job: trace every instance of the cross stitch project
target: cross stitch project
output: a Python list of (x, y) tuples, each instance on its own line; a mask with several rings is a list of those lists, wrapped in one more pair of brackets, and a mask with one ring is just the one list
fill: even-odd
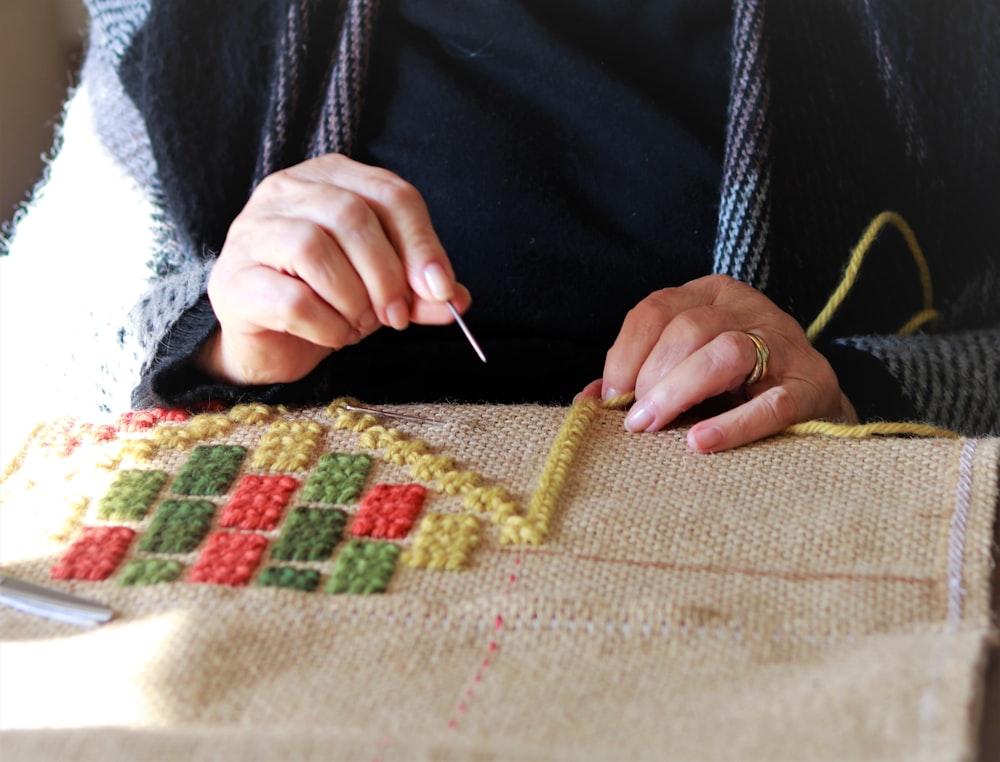
[[(473, 509), (513, 523), (519, 510), (514, 498), (500, 485), (488, 483), (481, 474), (461, 469), (455, 460), (425, 442), (381, 425), (377, 416), (349, 412), (341, 400), (325, 410), (328, 423), (282, 419), (282, 410), (264, 405), (239, 406), (228, 412), (187, 416), (182, 410), (122, 415), (117, 427), (83, 428), (52, 446), (73, 450), (84, 436), (106, 444), (119, 440), (121, 447), (111, 470), (117, 474), (99, 501), (94, 525), (85, 525), (51, 572), (55, 580), (105, 580), (118, 573), (122, 585), (158, 584), (181, 581), (239, 586), (252, 583), (314, 592), (324, 574), (330, 578), (327, 593), (385, 593), (398, 559), (412, 566), (458, 570), (465, 566), (478, 542), (480, 522), (473, 513), (425, 513), (428, 488), (417, 482), (381, 483), (370, 477), (374, 457), (409, 467), (412, 478), (431, 482), (437, 493), (465, 496), (463, 511)], [(352, 430), (369, 452), (321, 452), (325, 428)], [(312, 567), (268, 565), (264, 558)], [(262, 437), (243, 430), (263, 429)]]
[[(684, 422), (651, 436), (626, 433), (621, 410), (591, 401), (571, 406), (409, 405), (399, 409), (440, 423), (382, 419), (335, 401), (324, 407), (291, 409), (256, 404), (201, 411), (143, 411), (98, 424), (62, 420), (40, 424), (0, 483), (0, 573), (98, 601), (114, 612), (110, 621), (90, 630), (0, 607), (0, 745), (16, 760), (154, 758), (415, 759), (797, 758), (805, 748), (849, 759), (964, 759), (973, 754), (983, 651), (994, 632), (989, 613), (991, 540), (1000, 479), (1000, 440), (781, 435), (738, 450), (703, 457), (686, 449)], [(57, 674), (60, 690), (36, 690), (39, 674)]]

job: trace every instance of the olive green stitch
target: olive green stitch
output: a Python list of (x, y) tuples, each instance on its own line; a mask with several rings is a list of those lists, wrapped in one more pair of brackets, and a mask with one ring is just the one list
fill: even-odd
[(291, 512), (286, 521), (281, 535), (272, 550), (272, 557), (283, 560), (304, 561), (322, 561), (329, 558), (337, 544), (341, 541), (347, 518), (346, 513), (339, 509), (329, 509), (298, 507)]
[(211, 502), (203, 501), (169, 500), (162, 503), (155, 514), (152, 524), (140, 542), (139, 549), (145, 552), (160, 553), (188, 553), (194, 551), (210, 529), (216, 508)]
[(195, 449), (179, 473), (172, 490), (175, 494), (209, 496), (224, 494), (228, 489), (238, 474), (246, 455), (246, 449), (237, 445), (213, 445), (211, 446), (200, 446)]
[(321, 456), (302, 492), (302, 500), (341, 504), (349, 504), (355, 502), (363, 488), (372, 462), (370, 457), (362, 454), (340, 453), (328, 453)]
[(155, 559), (135, 559), (127, 565), (119, 579), (119, 586), (138, 586), (171, 582), (179, 578), (182, 572), (182, 566), (178, 561)]
[(167, 474), (161, 471), (125, 470), (120, 472), (100, 502), (97, 516), (104, 520), (139, 521), (147, 514), (167, 479)]
[(370, 542), (355, 540), (348, 543), (337, 558), (325, 591), (336, 594), (345, 593), (368, 594), (385, 592), (394, 572), (400, 549), (396, 544), (385, 542)]
[(291, 567), (272, 566), (265, 569), (259, 576), (256, 583), (259, 586), (265, 586), (289, 588), (306, 592), (312, 592), (319, 586), (320, 578), (319, 572), (311, 569), (299, 569)]

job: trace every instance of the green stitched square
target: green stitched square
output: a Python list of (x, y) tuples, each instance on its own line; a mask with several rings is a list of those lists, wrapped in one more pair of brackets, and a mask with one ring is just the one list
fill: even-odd
[(149, 529), (142, 539), (139, 546), (142, 551), (156, 553), (188, 553), (194, 551), (210, 529), (216, 508), (210, 501), (200, 501), (171, 500), (162, 502)]
[(368, 594), (385, 592), (394, 572), (400, 549), (395, 543), (354, 540), (347, 544), (337, 558), (325, 591), (336, 594), (345, 593)]
[(182, 565), (177, 561), (156, 559), (135, 559), (126, 566), (118, 581), (121, 586), (138, 586), (171, 582), (179, 578), (183, 569)]
[(302, 500), (342, 504), (354, 503), (363, 489), (372, 462), (370, 457), (362, 454), (340, 453), (328, 453), (321, 456), (302, 492)]
[(215, 445), (211, 446), (200, 446), (195, 449), (179, 473), (172, 490), (175, 494), (208, 496), (225, 494), (238, 474), (246, 455), (246, 449), (237, 445)]
[(281, 535), (272, 550), (272, 557), (283, 560), (306, 561), (321, 561), (328, 558), (342, 538), (347, 519), (346, 513), (339, 509), (327, 509), (299, 507), (292, 511), (286, 521)]
[(167, 474), (161, 471), (125, 470), (120, 472), (99, 503), (98, 517), (105, 520), (139, 521), (146, 515), (167, 480)]
[(320, 573), (310, 569), (298, 569), (290, 567), (271, 566), (265, 569), (259, 576), (256, 585), (261, 586), (269, 586), (289, 588), (311, 593), (318, 587), (320, 579)]

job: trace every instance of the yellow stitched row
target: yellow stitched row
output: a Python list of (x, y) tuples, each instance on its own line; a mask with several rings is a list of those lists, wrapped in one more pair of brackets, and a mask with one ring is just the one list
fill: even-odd
[(460, 469), (451, 457), (435, 453), (429, 444), (420, 439), (410, 439), (396, 429), (383, 427), (375, 415), (345, 409), (350, 400), (338, 399), (327, 408), (327, 413), (334, 421), (335, 428), (351, 430), (359, 435), (358, 442), (363, 447), (382, 452), (382, 459), (397, 465), (408, 466), (414, 478), (434, 485), (437, 490), (450, 495), (463, 495), (463, 506), (468, 510), (489, 514), (493, 522), (500, 523), (519, 513), (519, 506), (511, 494), (502, 486), (486, 484), (484, 478), (478, 473)]

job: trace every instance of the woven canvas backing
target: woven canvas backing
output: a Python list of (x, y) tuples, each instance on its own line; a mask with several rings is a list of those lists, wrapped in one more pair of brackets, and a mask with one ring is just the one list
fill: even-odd
[[(727, 453), (702, 457), (686, 450), (683, 427), (651, 435), (627, 434), (620, 412), (600, 411), (587, 430), (540, 545), (503, 542), (500, 518), (473, 509), (426, 472), (423, 479), (320, 409), (269, 412), (187, 441), (153, 435), (193, 424), (158, 421), (141, 431), (88, 429), (77, 423), (41, 427), (5, 479), (0, 519), (0, 572), (99, 599), (117, 612), (111, 623), (88, 630), (0, 608), (0, 741), (13, 758), (366, 759), (961, 759), (973, 753), (984, 647), (993, 632), (989, 612), (992, 525), (997, 502), (1000, 440), (873, 439), (852, 441), (783, 436)], [(323, 453), (370, 455), (364, 486), (420, 484), (427, 489), (420, 515), (476, 516), (474, 543), (457, 571), (412, 563), (420, 523), (391, 541), (400, 553), (383, 593), (334, 593), (328, 589), (365, 496), (340, 506), (347, 519), (344, 539), (323, 559), (278, 563), (273, 555), (294, 507), (330, 507), (298, 498)], [(400, 408), (443, 423), (394, 423), (401, 441), (419, 441), (504, 494), (524, 514), (568, 409), (533, 406), (427, 406)], [(197, 446), (237, 445), (248, 452), (229, 490), (215, 498), (211, 532), (258, 534), (266, 545), (243, 584), (192, 582), (206, 543), (184, 553), (146, 552), (140, 547)], [(298, 484), (274, 526), (254, 531), (219, 526), (241, 476), (292, 476)], [(85, 529), (110, 525), (130, 527), (136, 536), (104, 581), (51, 578)], [(142, 515), (109, 517), (101, 500), (126, 470), (160, 471), (165, 483)], [(122, 586), (130, 561), (171, 559), (181, 571), (171, 582)], [(319, 583), (313, 591), (257, 584), (271, 565), (313, 572)], [(310, 448), (272, 434), (280, 423), (314, 424)], [(304, 451), (299, 460), (254, 455)]]

